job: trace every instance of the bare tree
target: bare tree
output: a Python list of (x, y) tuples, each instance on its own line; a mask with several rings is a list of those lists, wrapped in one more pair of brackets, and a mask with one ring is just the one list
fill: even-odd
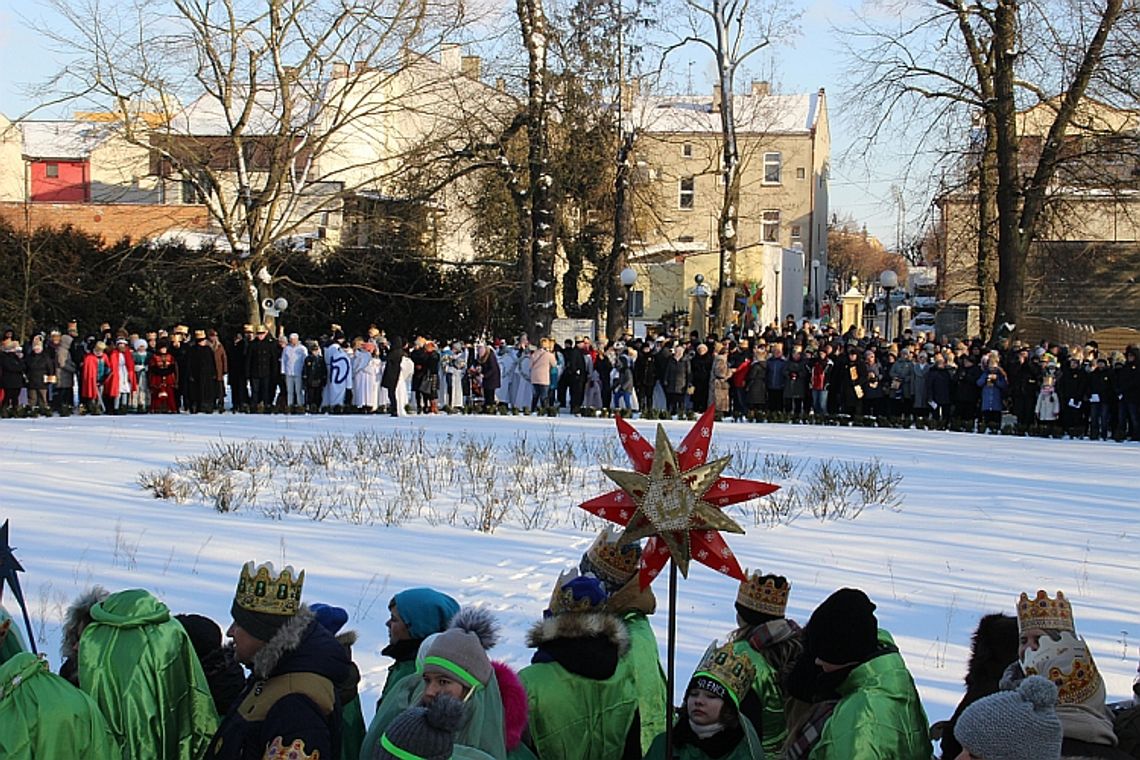
[(683, 0), (680, 9), (688, 25), (664, 51), (663, 62), (674, 52), (689, 45), (701, 46), (711, 52), (716, 68), (716, 86), (720, 96), (714, 106), (719, 116), (722, 140), (722, 198), (718, 226), (719, 267), (720, 275), (716, 321), (722, 326), (730, 323), (734, 304), (736, 259), (739, 242), (737, 234), (739, 228), (741, 156), (737, 138), (737, 119), (733, 108), (736, 78), (741, 67), (759, 52), (785, 38), (795, 31), (800, 12), (779, 0), (761, 2), (757, 0)]
[[(868, 145), (896, 136), (890, 128), (906, 118), (930, 135), (945, 139), (956, 129), (971, 136), (965, 153), (973, 158), (963, 184), (975, 194), (977, 214), (978, 286), (986, 312), (989, 272), (996, 258), (995, 304), (991, 332), (995, 338), (1013, 330), (1022, 321), (1026, 298), (1026, 261), (1047, 220), (1046, 208), (1056, 197), (1058, 175), (1072, 156), (1065, 153), (1066, 139), (1094, 82), (1112, 76), (1105, 64), (1105, 53), (1123, 54), (1129, 35), (1122, 30), (1123, 0), (1094, 3), (1083, 0), (1000, 0), (967, 3), (963, 0), (934, 0), (900, 11), (901, 21), (865, 22), (851, 33), (851, 50), (858, 63), (856, 119), (863, 124)], [(1032, 163), (1023, 160), (1019, 119), (1025, 108), (1034, 104), (1047, 106), (1051, 115), (1041, 146)]]
[[(439, 103), (460, 109), (487, 101), (462, 90), (461, 78), (433, 75), (422, 53), (434, 51), (465, 21), (463, 6), (427, 0), (270, 0), (170, 0), (109, 7), (91, 0), (52, 0), (70, 28), (44, 30), (77, 56), (51, 85), (74, 101), (86, 101), (113, 112), (127, 141), (150, 149), (152, 167), (166, 192), (181, 191), (186, 201), (204, 203), (224, 242), (204, 265), (225, 268), (241, 282), (250, 320), (261, 321), (261, 301), (272, 296), (279, 267), (297, 248), (297, 238), (313, 231), (326, 216), (339, 214), (346, 199), (362, 191), (392, 192), (408, 169), (403, 159), (433, 140), (442, 146), (467, 140), (479, 121), (473, 116), (440, 120)], [(394, 125), (410, 123), (416, 125), (405, 135)]]

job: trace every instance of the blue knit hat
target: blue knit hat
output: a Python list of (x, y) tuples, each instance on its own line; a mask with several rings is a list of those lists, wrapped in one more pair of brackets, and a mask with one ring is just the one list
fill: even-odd
[(411, 637), (420, 640), (446, 629), (455, 615), (459, 612), (460, 606), (452, 597), (430, 588), (414, 588), (399, 592), (393, 598), (389, 606), (395, 606)]
[(954, 735), (961, 745), (972, 754), (990, 760), (1059, 760), (1061, 751), (1062, 727), (1056, 712), (1057, 688), (1051, 681), (1040, 676), (1029, 676), (1023, 680), (1015, 691), (998, 692), (974, 702), (963, 711), (954, 728)]
[(346, 610), (342, 608), (322, 603), (315, 603), (310, 605), (310, 609), (314, 614), (318, 623), (335, 636), (348, 621), (348, 614)]
[(565, 576), (561, 577), (554, 593), (546, 616), (574, 613), (603, 612), (608, 595), (602, 583), (596, 576), (580, 575), (566, 580)]

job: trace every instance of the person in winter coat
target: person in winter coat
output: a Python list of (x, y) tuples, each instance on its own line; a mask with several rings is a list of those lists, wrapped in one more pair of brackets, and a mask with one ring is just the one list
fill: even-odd
[(380, 698), (381, 704), (398, 681), (416, 672), (416, 656), (425, 639), (446, 629), (461, 607), (452, 597), (430, 588), (414, 588), (399, 592), (391, 600), (388, 607), (390, 616), (386, 624), (389, 636), (389, 644), (380, 653), (392, 659)]
[(248, 411), (249, 406), (248, 355), (250, 344), (254, 337), (254, 329), (252, 324), (244, 324), (241, 331), (235, 335), (232, 342), (226, 346), (228, 373), (227, 379), (230, 386), (231, 403), (233, 411)]
[(390, 416), (395, 417), (399, 416), (399, 410), (395, 401), (396, 393), (401, 372), (401, 366), (404, 355), (404, 345), (400, 336), (393, 336), (390, 346), (385, 358), (385, 364), (381, 379), (381, 386), (387, 393), (389, 412)]
[(357, 633), (352, 630), (342, 630), (348, 620), (348, 612), (342, 608), (320, 603), (309, 605), (319, 624), (332, 634), (343, 648), (350, 662), (350, 666), (344, 680), (336, 684), (337, 694), (337, 701), (342, 707), (341, 738), (341, 749), (339, 760), (358, 760), (362, 743), (367, 727), (364, 721), (358, 690), (360, 679), (359, 667), (352, 660), (352, 648), (357, 640)]
[(124, 755), (98, 706), (88, 695), (48, 670), (46, 659), (29, 652), (21, 652), (0, 664), (0, 756), (8, 760), (45, 760), (49, 758), (120, 758)]
[(767, 364), (767, 375), (766, 379), (769, 411), (776, 412), (785, 412), (784, 393), (786, 385), (786, 375), (784, 371), (787, 360), (784, 356), (784, 350), (781, 343), (771, 344), (771, 352)]
[(665, 372), (663, 385), (670, 414), (679, 414), (685, 411), (684, 399), (692, 385), (692, 378), (691, 365), (683, 345), (675, 345), (672, 350), (672, 355), (665, 361)]
[(634, 364), (634, 381), (640, 410), (648, 410), (653, 408), (653, 394), (658, 381), (656, 363), (660, 359), (664, 362), (664, 357), (655, 352), (653, 344), (647, 341), (639, 348)]
[(690, 360), (692, 399), (693, 409), (699, 413), (704, 411), (710, 404), (709, 392), (711, 387), (713, 356), (710, 352), (707, 343), (697, 342)]
[(749, 410), (755, 414), (767, 408), (767, 349), (759, 346), (754, 350), (745, 385), (745, 396)]
[(148, 364), (147, 381), (150, 387), (150, 412), (156, 412), (177, 413), (178, 366), (173, 357), (169, 353), (169, 343), (167, 338), (160, 338), (156, 345), (156, 351), (151, 357)]
[(25, 364), (19, 343), (14, 340), (7, 340), (0, 347), (0, 387), (3, 391), (3, 406), (14, 409), (19, 406), (20, 395), (25, 385)]
[(106, 381), (112, 373), (111, 366), (105, 353), (106, 344), (101, 341), (96, 341), (93, 346), (92, 352), (84, 357), (82, 368), (82, 381), (80, 389), (80, 400), (91, 411), (98, 409), (106, 411), (106, 406), (103, 399), (103, 389)]
[(261, 760), (265, 758), (339, 758), (342, 707), (337, 700), (336, 685), (344, 682), (352, 665), (342, 645), (319, 623), (311, 609), (301, 603), (304, 572), (295, 575), (292, 567), (285, 567), (279, 575), (271, 564), (245, 563), (231, 609), (233, 622), (227, 633), (233, 641), (237, 659), (252, 670), (244, 690), (223, 719), (204, 757), (231, 760)]
[(932, 367), (929, 361), (928, 352), (919, 350), (916, 354), (912, 368), (912, 410), (915, 417), (924, 418), (930, 413), (929, 398), (929, 374)]
[(281, 371), (286, 381), (286, 403), (291, 410), (296, 410), (305, 404), (304, 387), (302, 373), (304, 365), (308, 352), (301, 343), (298, 333), (289, 334), (288, 343), (281, 353)]
[(1135, 346), (1131, 346), (1125, 351), (1125, 363), (1115, 371), (1116, 387), (1119, 399), (1118, 414), (1118, 433), (1122, 438), (1127, 431), (1133, 441), (1140, 441), (1140, 364), (1138, 360), (1140, 353)]
[(1079, 358), (1074, 356), (1069, 359), (1069, 366), (1058, 375), (1056, 387), (1060, 397), (1062, 426), (1074, 437), (1083, 434), (1086, 425), (1087, 403), (1087, 372), (1083, 369)]
[(456, 615), (448, 628), (426, 641), (420, 654), (417, 670), (397, 683), (382, 702), (363, 742), (360, 755), (362, 759), (375, 757), (384, 736), (395, 719), (409, 707), (429, 705), (442, 694), (463, 701), (464, 717), (455, 735), (455, 745), (476, 750), (498, 760), (533, 760), (533, 755), (522, 741), (527, 724), (527, 697), (518, 675), (508, 665), (490, 660), (486, 652), (498, 642), (498, 625), (488, 611), (466, 607)]
[(65, 406), (70, 409), (75, 404), (75, 391), (77, 368), (72, 353), (72, 348), (76, 339), (71, 335), (67, 334), (59, 336), (59, 343), (53, 348), (56, 364), (55, 371), (57, 379), (52, 400), (53, 409), (58, 412)]
[(475, 371), (479, 374), (483, 396), (484, 408), (490, 408), (496, 404), (496, 395), (501, 385), (501, 376), (499, 363), (494, 351), (489, 346), (483, 345), (478, 348)]
[(729, 381), (731, 374), (728, 364), (727, 348), (723, 343), (718, 341), (714, 346), (710, 371), (712, 395), (711, 401), (715, 405), (716, 411), (722, 414), (728, 414), (730, 410), (730, 386)]
[(408, 760), (412, 758), (427, 760), (445, 759), (468, 760), (486, 760), (489, 755), (469, 747), (456, 746), (455, 737), (465, 718), (465, 708), (463, 702), (445, 694), (439, 694), (428, 704), (409, 707), (392, 721), (382, 736), (373, 756), (374, 760)]
[(324, 358), (320, 353), (320, 346), (314, 342), (309, 345), (309, 354), (305, 359), (302, 366), (302, 381), (305, 393), (305, 402), (306, 410), (311, 413), (319, 412), (321, 407), (328, 369)]
[(1008, 387), (1008, 380), (1005, 372), (996, 358), (996, 352), (989, 355), (984, 363), (983, 371), (976, 381), (977, 386), (981, 389), (981, 411), (984, 422), (989, 426), (1000, 426), (1003, 407), (1003, 400), (1005, 392)]
[[(689, 682), (684, 704), (671, 730), (673, 757), (682, 760), (763, 760), (765, 753), (750, 721), (741, 713), (741, 704), (754, 676), (754, 665), (745, 655), (734, 652), (730, 643), (720, 647), (715, 640), (700, 661)], [(666, 760), (665, 734), (660, 734), (646, 755), (647, 760)]]
[(1092, 370), (1087, 376), (1086, 381), (1087, 395), (1089, 410), (1089, 436), (1091, 440), (1108, 439), (1111, 423), (1111, 416), (1112, 402), (1115, 398), (1115, 390), (1112, 376), (1105, 358), (1098, 357)]
[(109, 408), (113, 407), (117, 411), (125, 411), (129, 408), (131, 395), (137, 392), (137, 377), (134, 370), (134, 359), (127, 338), (123, 337), (116, 340), (114, 349), (107, 352), (107, 359), (111, 368), (111, 372), (104, 382), (103, 393), (105, 405)]
[(576, 575), (559, 577), (548, 609), (527, 634), (527, 645), (536, 650), (530, 664), (518, 673), (527, 693), (529, 708), (529, 740), (538, 760), (592, 760), (596, 758), (631, 760), (642, 757), (638, 696), (629, 658), (629, 632), (619, 617), (607, 611), (605, 590), (595, 577)]
[(98, 704), (126, 758), (159, 757), (174, 760), (201, 760), (217, 725), (217, 715), (207, 680), (185, 629), (173, 617), (167, 607), (147, 591), (136, 589), (111, 594), (90, 608), (90, 623), (83, 629), (78, 646), (78, 686)]
[(654, 739), (666, 729), (665, 717), (667, 704), (666, 677), (660, 663), (658, 642), (648, 619), (656, 610), (656, 600), (651, 588), (641, 589), (639, 573), (641, 546), (637, 543), (620, 545), (620, 534), (607, 526), (598, 536), (580, 560), (579, 569), (582, 574), (595, 577), (602, 583), (607, 595), (605, 610), (620, 617), (628, 632), (630, 645), (627, 657), (637, 694), (642, 753), (648, 751)]
[(531, 355), (529, 368), (532, 393), (530, 409), (535, 412), (541, 405), (546, 407), (552, 380), (552, 372), (556, 370), (557, 360), (551, 349), (552, 341), (545, 337), (540, 340), (539, 348)]
[(992, 694), (972, 704), (962, 715), (956, 727), (957, 737), (963, 748), (955, 760), (1001, 758), (1005, 760), (1057, 760), (1061, 757), (1062, 729), (1056, 710), (1058, 689), (1050, 680), (1039, 676), (1032, 676), (1022, 681), (1016, 690)]
[(849, 346), (847, 353), (847, 359), (842, 373), (843, 407), (846, 413), (857, 417), (862, 415), (867, 404), (868, 382), (867, 367), (859, 356), (859, 349), (855, 346)]
[(740, 700), (739, 709), (758, 732), (765, 752), (774, 757), (779, 756), (787, 739), (788, 727), (785, 711), (786, 697), (783, 684), (804, 652), (802, 632), (798, 624), (785, 616), (790, 584), (784, 576), (752, 572), (740, 585), (736, 597), (737, 627), (730, 638), (732, 650), (738, 656), (746, 657), (752, 666), (754, 674)]
[(829, 397), (832, 383), (832, 377), (835, 365), (830, 356), (829, 346), (820, 347), (818, 354), (813, 357), (809, 357), (808, 363), (810, 375), (809, 385), (812, 396), (812, 411), (815, 416), (823, 416), (828, 414)]
[(213, 349), (208, 344), (205, 330), (195, 330), (193, 343), (187, 348), (188, 355), (187, 364), (188, 373), (186, 393), (189, 404), (189, 411), (193, 413), (213, 411), (216, 397), (216, 363)]
[(899, 358), (891, 365), (888, 373), (889, 381), (889, 399), (886, 406), (892, 416), (902, 416), (910, 414), (914, 408), (914, 368), (915, 364), (909, 348), (903, 348), (899, 354)]
[(42, 337), (36, 336), (33, 340), (30, 354), (25, 359), (25, 375), (27, 379), (27, 397), (28, 405), (34, 408), (49, 409), (48, 392), (49, 386), (53, 385), (55, 376), (54, 357), (45, 351)]
[[(874, 605), (861, 590), (845, 588), (834, 593), (814, 611), (805, 630), (805, 656), (817, 664), (824, 678), (835, 685), (836, 702), (824, 721), (807, 754), (793, 755), (814, 760), (861, 760), (866, 757), (881, 760), (929, 760), (931, 753), (927, 721), (914, 682), (889, 634), (878, 629)], [(793, 739), (793, 745), (812, 737), (802, 729)]]
[(263, 410), (270, 407), (273, 403), (277, 377), (280, 370), (279, 363), (278, 348), (275, 341), (269, 334), (266, 325), (258, 325), (255, 337), (248, 344), (246, 355), (246, 373), (250, 386), (250, 406), (255, 409), (259, 408)]
[(1054, 378), (1050, 376), (1045, 376), (1042, 381), (1035, 408), (1035, 417), (1039, 423), (1053, 427), (1060, 416), (1061, 408), (1059, 396), (1056, 390)]
[(785, 407), (795, 416), (803, 416), (806, 411), (806, 404), (809, 394), (810, 371), (800, 348), (796, 345), (792, 351), (791, 358), (784, 363), (785, 385), (784, 383)]
[(928, 376), (927, 384), (928, 388), (928, 398), (927, 405), (930, 409), (933, 418), (940, 421), (947, 421), (951, 412), (954, 396), (954, 382), (953, 373), (947, 365), (945, 356), (941, 354), (936, 354)]
[(955, 372), (955, 396), (954, 409), (955, 417), (962, 421), (973, 421), (979, 417), (979, 408), (981, 392), (978, 381), (982, 376), (982, 369), (979, 364), (979, 359), (971, 354), (966, 354), (961, 357)]
[(966, 692), (950, 719), (934, 726), (931, 734), (939, 734), (942, 760), (956, 760), (963, 750), (955, 735), (955, 726), (962, 713), (973, 703), (999, 691), (1002, 675), (1009, 663), (1016, 659), (1018, 648), (1018, 625), (1015, 617), (998, 613), (982, 617), (971, 639), (971, 651), (965, 678)]

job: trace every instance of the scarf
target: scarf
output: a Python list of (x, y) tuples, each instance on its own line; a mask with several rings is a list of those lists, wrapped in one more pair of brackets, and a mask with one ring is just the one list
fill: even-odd
[(694, 723), (690, 717), (688, 720), (690, 728), (693, 733), (698, 739), (703, 740), (707, 739), (724, 729), (724, 724), (719, 722), (706, 725), (701, 725)]

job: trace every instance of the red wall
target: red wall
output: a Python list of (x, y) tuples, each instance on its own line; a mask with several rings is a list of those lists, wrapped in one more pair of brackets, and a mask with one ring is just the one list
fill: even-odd
[[(30, 165), (31, 198), (32, 202), (87, 202), (90, 198), (90, 189), (88, 163), (80, 161), (60, 161), (56, 162), (36, 161)], [(49, 163), (58, 167), (58, 177), (47, 177), (47, 171)]]

